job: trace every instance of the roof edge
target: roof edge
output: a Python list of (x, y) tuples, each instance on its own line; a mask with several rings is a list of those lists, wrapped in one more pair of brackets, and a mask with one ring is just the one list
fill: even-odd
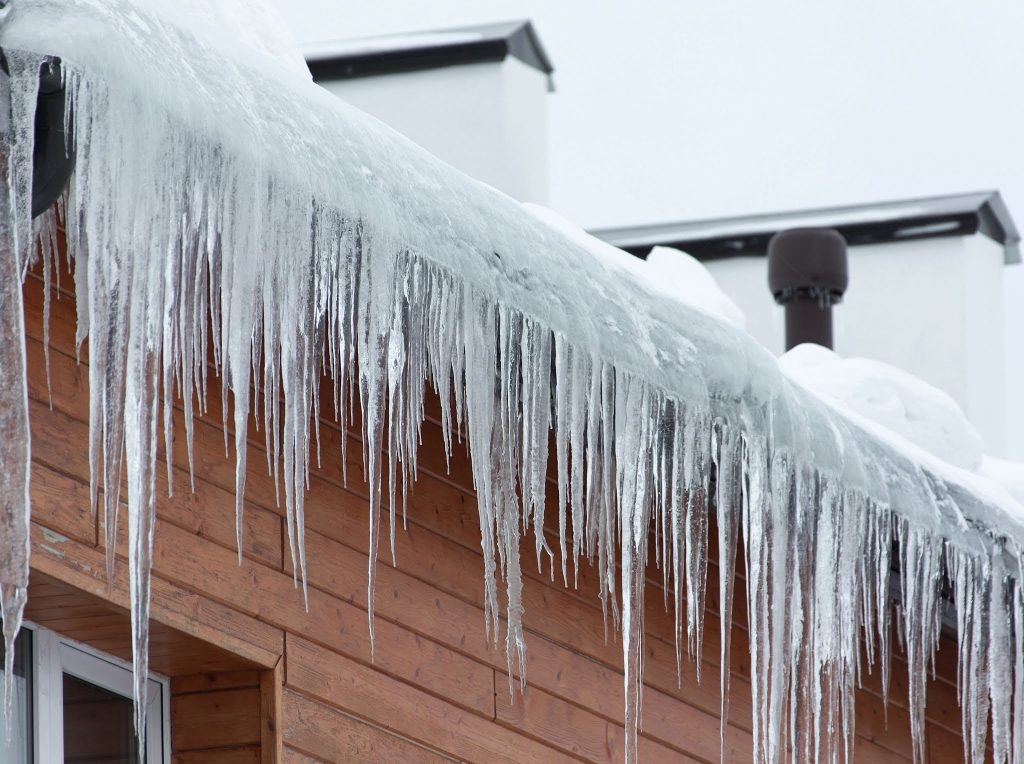
[(766, 253), (768, 239), (782, 229), (809, 226), (835, 228), (854, 246), (900, 241), (983, 234), (1004, 248), (1004, 264), (1021, 263), (1021, 236), (1000, 193), (994, 189), (987, 191), (867, 204), (676, 223), (591, 230), (594, 236), (643, 258), (653, 246), (662, 245), (684, 249), (698, 259), (709, 260), (740, 256), (760, 256)]
[(552, 78), (554, 68), (532, 22), (527, 19), (516, 20), (439, 30), (365, 37), (320, 44), (307, 48), (305, 59), (315, 81), (349, 79), (421, 71), (453, 66), (489, 62), (501, 62), (510, 56), (548, 76), (549, 90), (554, 90)]

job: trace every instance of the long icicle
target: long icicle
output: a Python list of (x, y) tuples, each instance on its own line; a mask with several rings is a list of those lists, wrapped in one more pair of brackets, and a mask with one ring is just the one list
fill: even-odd
[(14, 683), (14, 642), (21, 626), (29, 582), (30, 514), (29, 485), (31, 455), (22, 278), (31, 254), (30, 216), (32, 139), (35, 110), (35, 85), (41, 59), (26, 54), (8, 53), (3, 63), (9, 68), (10, 77), (0, 71), (0, 145), (7, 150), (0, 150), (0, 540), (0, 618), (3, 628), (4, 652), (2, 713), (6, 738), (10, 738)]

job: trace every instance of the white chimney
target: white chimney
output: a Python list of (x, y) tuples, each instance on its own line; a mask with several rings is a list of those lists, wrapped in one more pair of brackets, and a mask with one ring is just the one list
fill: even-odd
[(1021, 261), (1020, 236), (998, 192), (983, 192), (896, 202), (727, 219), (594, 231), (599, 238), (644, 257), (653, 245), (676, 246), (703, 261), (723, 291), (736, 302), (747, 318), (747, 330), (775, 355), (785, 351), (783, 314), (767, 291), (765, 252), (769, 239), (779, 230), (808, 227), (836, 228), (848, 242), (849, 286), (835, 312), (835, 348), (843, 357), (863, 357), (882, 361), (910, 372), (952, 396), (984, 438), (990, 455), (1005, 456), (1014, 424), (1009, 423), (1010, 399), (1020, 393), (1007, 389), (1004, 314), (1004, 269)]
[(323, 44), (306, 50), (307, 62), (315, 80), (327, 90), (385, 122), (453, 166), (519, 200), (544, 204), (548, 202), (547, 131), (547, 94), (553, 89), (550, 63), (532, 26), (527, 20), (438, 32), (394, 35)]

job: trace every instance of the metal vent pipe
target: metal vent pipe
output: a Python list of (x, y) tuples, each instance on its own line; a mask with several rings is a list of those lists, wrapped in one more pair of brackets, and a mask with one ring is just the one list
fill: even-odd
[(768, 245), (768, 284), (776, 302), (785, 307), (786, 350), (803, 343), (815, 343), (831, 349), (834, 345), (832, 311), (832, 306), (840, 302), (848, 285), (847, 241), (834, 229), (804, 228), (782, 231), (774, 235)]

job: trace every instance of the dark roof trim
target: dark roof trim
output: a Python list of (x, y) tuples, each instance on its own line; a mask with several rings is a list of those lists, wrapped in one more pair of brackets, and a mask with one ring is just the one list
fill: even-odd
[(419, 71), (451, 66), (487, 62), (500, 62), (511, 56), (549, 76), (549, 89), (554, 90), (550, 80), (554, 69), (531, 22), (527, 20), (521, 20), (439, 31), (363, 38), (319, 45), (307, 50), (306, 61), (315, 82)]
[(769, 238), (781, 230), (800, 227), (825, 227), (837, 229), (852, 246), (943, 237), (983, 234), (1003, 246), (1005, 264), (1021, 263), (1020, 235), (1000, 194), (996, 190), (976, 193), (807, 211), (710, 220), (697, 222), (596, 230), (592, 234), (605, 241), (644, 258), (653, 246), (660, 245), (683, 249), (701, 261), (740, 256), (765, 255)]

